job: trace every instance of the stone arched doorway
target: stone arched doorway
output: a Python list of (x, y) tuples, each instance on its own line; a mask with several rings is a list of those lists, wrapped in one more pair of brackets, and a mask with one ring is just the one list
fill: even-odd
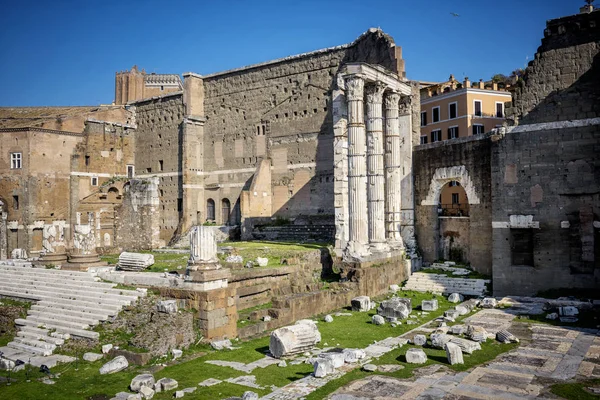
[(453, 261), (460, 263), (469, 263), (470, 225), (468, 196), (459, 181), (454, 180), (447, 183), (441, 188), (439, 198), (437, 211), (438, 215), (438, 258)]
[(230, 201), (226, 198), (223, 198), (221, 202), (221, 214), (222, 212), (221, 221), (222, 225), (229, 225), (230, 223), (231, 205)]

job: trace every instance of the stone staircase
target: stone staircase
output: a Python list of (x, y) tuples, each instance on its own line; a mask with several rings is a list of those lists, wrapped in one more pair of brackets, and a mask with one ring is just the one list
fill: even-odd
[(6, 297), (34, 301), (26, 318), (14, 320), (19, 329), (16, 338), (4, 347), (0, 347), (4, 359), (13, 360), (19, 359), (26, 361), (31, 358), (50, 357), (59, 345), (71, 337), (98, 339), (99, 334), (89, 329), (118, 314), (122, 307), (133, 304), (139, 297), (144, 296), (145, 292), (130, 290), (115, 289), (116, 283), (103, 283), (91, 273), (38, 268), (30, 268), (0, 263), (0, 297)]
[(473, 296), (483, 296), (486, 292), (486, 284), (490, 284), (491, 280), (478, 279), (458, 278), (452, 277), (442, 274), (436, 274), (419, 272), (415, 272), (410, 277), (406, 284), (402, 289), (407, 290), (423, 292), (433, 292), (445, 294), (456, 293)]

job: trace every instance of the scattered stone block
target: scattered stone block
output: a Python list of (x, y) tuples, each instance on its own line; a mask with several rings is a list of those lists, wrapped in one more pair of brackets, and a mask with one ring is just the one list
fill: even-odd
[(482, 308), (496, 308), (498, 304), (496, 299), (494, 298), (484, 298), (481, 302), (481, 304), (480, 304)]
[(467, 337), (476, 342), (477, 342), (481, 343), (486, 341), (488, 336), (488, 332), (481, 326), (468, 325), (467, 327), (466, 334)]
[(373, 372), (377, 371), (377, 366), (373, 364), (365, 364), (362, 368), (364, 371), (369, 372)]
[(371, 308), (371, 301), (369, 297), (367, 296), (360, 296), (353, 298), (351, 301), (352, 311), (356, 311), (363, 312), (369, 311)]
[(83, 360), (91, 362), (94, 362), (99, 360), (103, 358), (103, 354), (95, 353), (92, 352), (88, 352), (83, 354)]
[(462, 350), (458, 345), (451, 342), (447, 342), (444, 347), (446, 352), (448, 362), (452, 365), (457, 364), (464, 364), (464, 358), (463, 360)]
[(127, 359), (123, 356), (117, 356), (112, 360), (103, 365), (99, 370), (101, 375), (115, 373), (123, 370), (128, 367), (128, 363)]
[(263, 321), (268, 322), (272, 320), (272, 317), (268, 315), (267, 315), (263, 317)]
[(455, 309), (459, 314), (461, 316), (465, 315), (469, 313), (470, 313), (471, 309), (464, 305), (457, 305), (455, 308)]
[(574, 316), (579, 314), (577, 307), (571, 306), (563, 306), (558, 308), (559, 314), (559, 316)]
[(341, 352), (327, 352), (323, 353), (319, 353), (318, 358), (322, 358), (330, 360), (333, 365), (334, 368), (338, 368), (344, 365), (345, 361), (345, 356), (346, 355)]
[(344, 354), (344, 361), (347, 363), (355, 363), (362, 359), (366, 357), (366, 354), (364, 350), (360, 349), (344, 349), (342, 353)]
[(382, 301), (379, 306), (377, 310), (377, 314), (381, 316), (389, 319), (394, 318), (400, 319), (404, 319), (408, 317), (410, 313), (410, 311), (405, 301), (398, 297), (394, 297), (389, 300)]
[(167, 391), (173, 390), (177, 388), (179, 383), (175, 380), (170, 378), (162, 378), (157, 381), (156, 380), (155, 386), (154, 388), (156, 392)]
[(148, 400), (153, 398), (155, 391), (150, 387), (144, 386), (142, 387), (141, 387), (139, 392), (142, 396), (143, 398)]
[(331, 315), (327, 315), (324, 317), (324, 321), (328, 323), (334, 322), (333, 321), (333, 317)]
[(155, 260), (153, 255), (144, 253), (122, 252), (119, 256), (118, 264), (118, 268), (122, 270), (129, 271), (142, 271), (146, 269), (150, 266), (154, 264)]
[(181, 357), (183, 353), (182, 350), (176, 349), (172, 349), (172, 351), (173, 359), (177, 359)]
[(398, 292), (400, 289), (399, 285), (393, 284), (394, 285), (390, 285), (390, 291), (392, 291), (394, 293)]
[(578, 321), (578, 318), (576, 317), (570, 316), (568, 316), (563, 317), (559, 317), (559, 319), (561, 322), (568, 323), (574, 323)]
[(461, 335), (465, 333), (466, 331), (466, 327), (463, 325), (456, 325), (449, 327), (449, 328), (448, 332), (455, 335)]
[(174, 395), (174, 398), (183, 398), (185, 396), (185, 392), (181, 391), (176, 391)]
[(481, 346), (480, 343), (476, 342), (466, 339), (455, 337), (450, 337), (450, 342), (451, 342), (458, 345), (461, 349), (463, 353), (471, 354), (475, 351), (477, 350), (481, 350)]
[(14, 369), (15, 365), (15, 363), (11, 360), (6, 359), (4, 358), (0, 358), (0, 370), (10, 370)]
[(421, 346), (425, 345), (427, 341), (427, 337), (425, 335), (419, 334), (414, 336), (412, 341), (414, 345)]
[(104, 345), (103, 345), (101, 349), (102, 349), (102, 353), (105, 354), (109, 353), (113, 346), (112, 344), (106, 344)]
[(254, 268), (254, 262), (250, 261), (248, 261), (245, 265), (244, 267), (247, 268)]
[(453, 309), (455, 310), (448, 310), (444, 312), (444, 316), (453, 320), (456, 320), (460, 315), (460, 314), (457, 310)]
[(185, 393), (191, 393), (195, 392), (197, 388), (195, 387), (187, 387), (189, 388), (184, 388), (183, 391)]
[(266, 267), (268, 264), (268, 258), (261, 257), (257, 257), (256, 259), (256, 263), (257, 263), (259, 267)]
[(546, 315), (546, 319), (553, 320), (555, 320), (559, 318), (559, 317), (558, 313), (550, 313)]
[(433, 300), (423, 300), (421, 304), (421, 309), (424, 311), (434, 311), (438, 309), (438, 301), (435, 299), (431, 299)]
[(224, 339), (226, 340), (214, 341), (210, 343), (212, 348), (216, 350), (222, 350), (226, 348), (229, 349), (232, 347), (232, 344), (230, 340), (228, 339)]
[(424, 351), (420, 349), (412, 348), (407, 350), (406, 355), (406, 361), (407, 363), (416, 364), (423, 364), (427, 362), (427, 357)]
[(283, 367), (281, 368), (287, 367), (287, 364), (285, 360), (281, 360), (277, 365), (280, 367)]
[(170, 314), (175, 313), (178, 311), (177, 302), (176, 300), (162, 300), (157, 302), (157, 311), (160, 312)]
[(118, 392), (113, 399), (122, 400), (140, 400), (142, 399), (142, 395), (138, 393)]
[(314, 366), (314, 376), (318, 378), (322, 378), (335, 371), (335, 368), (333, 363), (330, 359), (320, 358), (313, 364)]
[(251, 391), (247, 391), (243, 393), (242, 400), (257, 400), (259, 399), (259, 395), (256, 393)]
[(464, 298), (461, 294), (457, 293), (453, 293), (449, 295), (448, 300), (449, 302), (454, 303), (459, 303), (463, 301), (464, 301)]
[(496, 333), (496, 339), (502, 343), (519, 343), (519, 339), (511, 333), (506, 330), (501, 330)]
[(444, 345), (451, 340), (452, 337), (448, 335), (439, 333), (437, 334), (435, 333), (430, 335), (430, 340), (433, 347), (438, 348), (444, 348)]
[(213, 386), (222, 382), (221, 380), (213, 378), (210, 378), (200, 382), (198, 386), (204, 387), (208, 387)]
[(380, 365), (378, 366), (378, 370), (385, 373), (390, 373), (395, 372), (399, 370), (404, 369), (404, 366), (397, 364), (389, 364), (387, 365)]
[(304, 352), (313, 348), (315, 344), (321, 341), (321, 336), (314, 321), (308, 320), (300, 320), (294, 325), (284, 327), (277, 329), (271, 333), (270, 340), (269, 349), (272, 355), (276, 358), (281, 358), (282, 356), (300, 353)]
[(374, 315), (372, 318), (372, 323), (375, 325), (381, 325), (385, 324), (385, 319), (380, 315)]
[(153, 387), (155, 383), (155, 380), (152, 374), (141, 374), (133, 378), (129, 386), (131, 390), (135, 392), (139, 392), (142, 387)]

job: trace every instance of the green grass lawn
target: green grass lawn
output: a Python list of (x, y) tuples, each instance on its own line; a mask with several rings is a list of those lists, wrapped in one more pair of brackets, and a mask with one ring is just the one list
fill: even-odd
[[(279, 267), (283, 265), (282, 260), (300, 256), (303, 252), (318, 250), (328, 247), (327, 245), (318, 243), (304, 244), (281, 242), (257, 241), (238, 241), (234, 242), (228, 242), (220, 243), (218, 247), (233, 247), (232, 254), (243, 256), (244, 264), (248, 261), (255, 261), (257, 257), (268, 258), (268, 263), (266, 268), (273, 267)], [(223, 263), (228, 255), (219, 254), (219, 258)]]
[(586, 390), (587, 387), (591, 387), (600, 388), (600, 379), (593, 379), (589, 380), (580, 382), (566, 383), (556, 384), (551, 387), (550, 391), (554, 394), (568, 400), (596, 400), (600, 399), (600, 395), (596, 395)]
[[(143, 272), (156, 272), (177, 271), (184, 272), (189, 258), (189, 254), (168, 253), (145, 251), (140, 251), (140, 253), (149, 254), (154, 254), (155, 263)], [(102, 255), (100, 260), (106, 261), (109, 265), (114, 265), (118, 263), (119, 254)]]

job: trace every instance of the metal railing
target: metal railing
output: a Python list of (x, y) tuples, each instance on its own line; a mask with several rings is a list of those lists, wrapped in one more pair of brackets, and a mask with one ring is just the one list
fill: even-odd
[(469, 217), (469, 207), (468, 203), (457, 203), (455, 204), (438, 204), (438, 215), (443, 216)]

